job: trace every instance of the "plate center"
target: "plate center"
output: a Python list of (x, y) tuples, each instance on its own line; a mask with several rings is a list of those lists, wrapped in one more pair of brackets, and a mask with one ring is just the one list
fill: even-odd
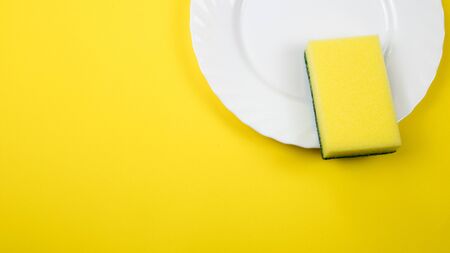
[(244, 54), (248, 63), (253, 70), (266, 85), (284, 95), (299, 100), (309, 100), (309, 91), (303, 55), (308, 40), (378, 34), (382, 41), (383, 46), (386, 50), (388, 44), (391, 18), (389, 14), (389, 0), (317, 0), (309, 1), (287, 0), (243, 0), (240, 19), (240, 37)]

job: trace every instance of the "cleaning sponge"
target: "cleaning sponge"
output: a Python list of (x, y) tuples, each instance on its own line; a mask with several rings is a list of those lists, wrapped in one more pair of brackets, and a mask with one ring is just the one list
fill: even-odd
[(315, 111), (317, 128), (319, 133), (322, 155), (324, 159), (392, 153), (402, 144), (394, 110), (391, 93), (380, 42), (378, 36), (359, 37), (330, 40), (311, 41), (308, 45), (305, 54)]

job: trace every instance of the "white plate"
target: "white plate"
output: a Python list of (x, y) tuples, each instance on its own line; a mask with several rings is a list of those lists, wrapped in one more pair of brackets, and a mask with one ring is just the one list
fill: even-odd
[(441, 0), (191, 0), (191, 30), (194, 49), (201, 69), (211, 87), (227, 108), (231, 111), (242, 121), (260, 133), (284, 143), (309, 148), (319, 148), (303, 56), (307, 40), (316, 39), (378, 34), (382, 41), (398, 119), (402, 119), (409, 114), (425, 95), (435, 76), (442, 54), (444, 35), (444, 16)]

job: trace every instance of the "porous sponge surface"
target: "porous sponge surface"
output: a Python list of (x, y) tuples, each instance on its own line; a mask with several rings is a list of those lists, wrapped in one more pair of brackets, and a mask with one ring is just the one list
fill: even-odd
[(324, 158), (332, 158), (365, 155), (394, 152), (401, 144), (401, 140), (399, 131), (382, 50), (378, 36), (359, 37), (331, 40), (312, 41), (307, 45), (306, 54), (316, 115), (317, 125), (321, 141), (322, 154)]

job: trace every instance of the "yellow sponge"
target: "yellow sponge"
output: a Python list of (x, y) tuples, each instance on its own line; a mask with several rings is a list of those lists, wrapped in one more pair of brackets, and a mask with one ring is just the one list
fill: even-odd
[(312, 41), (308, 44), (305, 54), (305, 59), (307, 64), (317, 124), (321, 145), (322, 155), (324, 159), (392, 153), (401, 145), (401, 140), (393, 104), (391, 93), (380, 42), (378, 36), (359, 37), (331, 40)]

